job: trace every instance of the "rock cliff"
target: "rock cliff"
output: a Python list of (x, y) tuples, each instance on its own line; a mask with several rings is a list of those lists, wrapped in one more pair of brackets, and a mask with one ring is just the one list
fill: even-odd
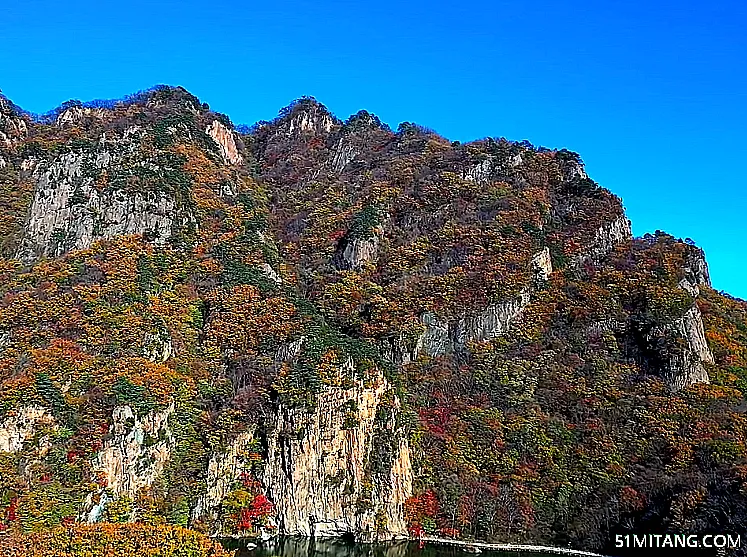
[(17, 255), (21, 260), (30, 261), (41, 256), (53, 257), (72, 250), (89, 248), (95, 240), (130, 234), (147, 234), (157, 243), (163, 243), (171, 236), (173, 227), (180, 219), (174, 197), (164, 192), (132, 192), (110, 188), (102, 190), (96, 186), (95, 178), (102, 172), (114, 166), (112, 153), (105, 149), (95, 152), (72, 152), (59, 156), (48, 164), (41, 162), (36, 165), (32, 175), (36, 183), (35, 191), (25, 229), (24, 238)]
[(367, 541), (407, 536), (403, 513), (405, 501), (412, 495), (412, 471), (407, 440), (396, 427), (400, 402), (391, 395), (391, 385), (380, 375), (369, 384), (360, 382), (349, 388), (333, 388), (319, 394), (316, 411), (279, 405), (276, 410), (274, 431), (269, 435), (267, 463), (264, 481), (268, 495), (278, 510), (276, 521), (280, 532), (285, 534), (324, 537), (352, 534), (357, 538)]
[(15, 411), (13, 415), (7, 416), (0, 424), (0, 453), (6, 452), (13, 453), (18, 452), (22, 450), (26, 442), (31, 441), (40, 430), (45, 427), (54, 427), (56, 424), (55, 420), (46, 408), (39, 406), (24, 406)]
[(232, 131), (216, 119), (207, 127), (206, 132), (215, 142), (218, 146), (225, 162), (234, 165), (239, 165), (243, 162), (243, 158), (239, 152), (236, 144), (236, 140)]
[(657, 323), (646, 332), (643, 341), (643, 350), (653, 371), (661, 376), (672, 391), (677, 391), (697, 383), (709, 383), (709, 377), (704, 364), (712, 364), (714, 360), (706, 339), (701, 313), (697, 305), (693, 305), (681, 316), (669, 321)]
[(173, 438), (168, 422), (174, 410), (173, 405), (160, 412), (152, 411), (140, 418), (130, 406), (119, 406), (114, 409), (109, 430), (110, 437), (97, 454), (92, 464), (92, 472), (102, 487), (98, 493), (89, 495), (84, 506), (84, 515), (88, 522), (97, 522), (110, 499), (127, 497), (130, 501), (134, 500), (139, 490), (150, 486), (161, 473), (169, 459), (173, 443)]

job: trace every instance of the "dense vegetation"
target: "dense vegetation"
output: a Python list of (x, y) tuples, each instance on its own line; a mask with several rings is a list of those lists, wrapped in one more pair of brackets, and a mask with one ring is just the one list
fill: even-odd
[(224, 550), (215, 542), (198, 533), (176, 526), (148, 526), (141, 524), (102, 524), (59, 527), (15, 538), (0, 539), (0, 549), (5, 557), (200, 557), (230, 557), (231, 553)]
[[(0, 104), (5, 141), (0, 147), (0, 423), (26, 407), (44, 408), (51, 418), (17, 451), (0, 452), (0, 528), (21, 544), (63, 552), (71, 524), (84, 521), (93, 504), (114, 494), (92, 465), (111, 435), (113, 408), (130, 405), (139, 421), (153, 413), (168, 412), (172, 451), (158, 478), (131, 498), (122, 497), (104, 507), (102, 522), (142, 524), (127, 530), (135, 538), (169, 523), (211, 533), (215, 527), (190, 514), (206, 487), (208, 463), (242, 433), (268, 430), (274, 404), (313, 407), (323, 389), (384, 373), (401, 401), (415, 467), (415, 493), (405, 508), (411, 533), (609, 549), (616, 532), (747, 532), (747, 420), (747, 303), (714, 291), (693, 269), (701, 250), (661, 232), (634, 240), (600, 232), (624, 217), (620, 200), (587, 177), (577, 154), (492, 138), (458, 145), (414, 124), (403, 123), (395, 133), (365, 110), (342, 122), (312, 99), (300, 99), (274, 119), (234, 134), (242, 162), (232, 165), (205, 130), (216, 119), (232, 131), (231, 123), (183, 90), (162, 87), (119, 102), (67, 105), (36, 121), (8, 102)], [(42, 173), (67, 153), (83, 159), (70, 205), (101, 212), (89, 200), (95, 195), (167, 196), (175, 202), (168, 238), (151, 233), (101, 235), (89, 246), (74, 250), (75, 227), (55, 229), (52, 249), (27, 257), (27, 220)], [(641, 338), (682, 317), (696, 303), (715, 362), (704, 364), (710, 380), (673, 392), (663, 380), (661, 364), (641, 347)], [(424, 313), (450, 323), (526, 293), (531, 299), (506, 333), (469, 341), (462, 349), (398, 359), (395, 348), (412, 347), (425, 330)], [(217, 515), (222, 533), (249, 537), (270, 526), (273, 508), (261, 485), (265, 446), (258, 439), (250, 450), (248, 472), (233, 484)], [(172, 555), (208, 555), (216, 548), (176, 527), (191, 552)], [(82, 541), (119, 532), (123, 525), (75, 529)], [(547, 247), (554, 271), (547, 278), (537, 274), (532, 258)], [(660, 333), (658, 353), (676, 354), (684, 340)], [(297, 359), (278, 359), (279, 351), (303, 338)], [(96, 164), (105, 151), (113, 153), (111, 165)], [(152, 447), (167, 442), (164, 436), (145, 440)], [(127, 541), (111, 550), (127, 556)]]

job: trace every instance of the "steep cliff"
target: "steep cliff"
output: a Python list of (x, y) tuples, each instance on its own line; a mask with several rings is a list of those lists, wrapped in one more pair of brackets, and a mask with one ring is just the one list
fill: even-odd
[(360, 382), (348, 388), (332, 389), (319, 393), (316, 410), (311, 411), (279, 405), (275, 411), (275, 426), (268, 440), (268, 450), (264, 482), (268, 496), (276, 504), (278, 530), (284, 534), (326, 537), (350, 534), (365, 541), (407, 536), (407, 529), (404, 520), (404, 504), (412, 494), (412, 472), (407, 439), (397, 427), (400, 404), (387, 381), (379, 375), (368, 386)]
[[(159, 192), (148, 193), (130, 192), (113, 189), (102, 191), (96, 187), (95, 179), (102, 172), (116, 165), (110, 152), (106, 149), (93, 153), (66, 153), (47, 164), (37, 163), (32, 176), (36, 183), (35, 193), (28, 218), (23, 242), (17, 255), (20, 259), (31, 261), (41, 256), (57, 256), (68, 251), (89, 248), (96, 240), (129, 234), (147, 234), (157, 243), (163, 243), (171, 237), (174, 221), (179, 221), (178, 208), (173, 196)], [(158, 172), (164, 171), (156, 167), (148, 170)]]
[(45, 427), (51, 427), (55, 425), (55, 421), (46, 408), (39, 406), (25, 406), (17, 409), (13, 414), (6, 417), (0, 425), (0, 452), (15, 453), (20, 451), (24, 448), (24, 444), (32, 440), (39, 431)]

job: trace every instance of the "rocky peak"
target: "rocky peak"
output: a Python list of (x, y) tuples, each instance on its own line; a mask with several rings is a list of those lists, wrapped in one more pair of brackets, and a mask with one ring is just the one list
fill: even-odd
[(4, 95), (0, 94), (0, 113), (6, 115), (10, 115), (14, 114), (14, 105)]
[(302, 134), (321, 135), (331, 133), (333, 126), (338, 123), (325, 106), (312, 97), (305, 97), (296, 101), (281, 111), (281, 127), (287, 135), (297, 135)]
[(58, 127), (79, 126), (87, 121), (96, 120), (101, 120), (106, 116), (106, 111), (102, 108), (88, 107), (80, 105), (76, 106), (72, 106), (61, 111), (58, 115), (55, 122)]
[(10, 147), (13, 143), (26, 137), (28, 133), (28, 126), (25, 120), (20, 114), (20, 110), (4, 96), (0, 95), (0, 146)]
[(712, 364), (714, 359), (706, 339), (701, 312), (696, 304), (682, 315), (667, 323), (658, 324), (650, 330), (646, 337), (646, 347), (651, 357), (650, 363), (672, 391), (678, 391), (696, 383), (709, 383), (709, 377), (704, 363)]
[(711, 283), (708, 265), (706, 261), (704, 250), (693, 245), (694, 246), (688, 246), (684, 269), (686, 277), (692, 284), (711, 287)]
[(585, 180), (589, 178), (585, 170), (583, 161), (577, 153), (563, 149), (556, 152), (555, 155), (556, 160), (560, 161), (561, 170), (564, 180), (569, 181), (577, 179), (581, 179)]
[(149, 90), (134, 96), (132, 100), (137, 102), (144, 98), (146, 107), (155, 108), (169, 107), (177, 110), (186, 109), (192, 112), (197, 112), (201, 110), (207, 110), (208, 106), (201, 103), (199, 99), (180, 86), (176, 86), (158, 85)]
[(349, 117), (345, 124), (346, 131), (357, 131), (373, 129), (381, 129), (388, 130), (388, 128), (376, 115), (372, 114), (365, 110), (361, 110)]

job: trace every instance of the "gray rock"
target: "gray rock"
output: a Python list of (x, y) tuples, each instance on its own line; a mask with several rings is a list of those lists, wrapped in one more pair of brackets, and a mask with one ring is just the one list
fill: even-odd
[(359, 270), (368, 262), (374, 261), (378, 254), (378, 249), (380, 241), (379, 230), (369, 238), (365, 239), (349, 239), (344, 241), (342, 245), (333, 258), (333, 262), (339, 270)]
[(87, 175), (90, 168), (105, 168), (111, 165), (113, 156), (109, 151), (89, 153), (68, 153), (61, 155), (45, 168), (39, 165), (35, 166), (34, 175), (37, 179), (35, 194), (25, 228), (25, 233), (17, 254), (18, 258), (28, 262), (42, 256), (56, 257), (68, 251), (88, 248), (97, 240), (121, 235), (150, 233), (157, 244), (162, 244), (171, 236), (178, 212), (175, 200), (165, 193), (136, 193), (110, 188), (100, 191), (95, 187), (93, 178)]
[(697, 305), (693, 305), (683, 316), (676, 319), (671, 323), (655, 328), (651, 336), (662, 335), (671, 339), (684, 341), (681, 348), (658, 354), (665, 364), (662, 373), (662, 377), (672, 391), (678, 391), (696, 383), (709, 383), (708, 373), (702, 363), (713, 363), (713, 356), (706, 340), (702, 317)]

